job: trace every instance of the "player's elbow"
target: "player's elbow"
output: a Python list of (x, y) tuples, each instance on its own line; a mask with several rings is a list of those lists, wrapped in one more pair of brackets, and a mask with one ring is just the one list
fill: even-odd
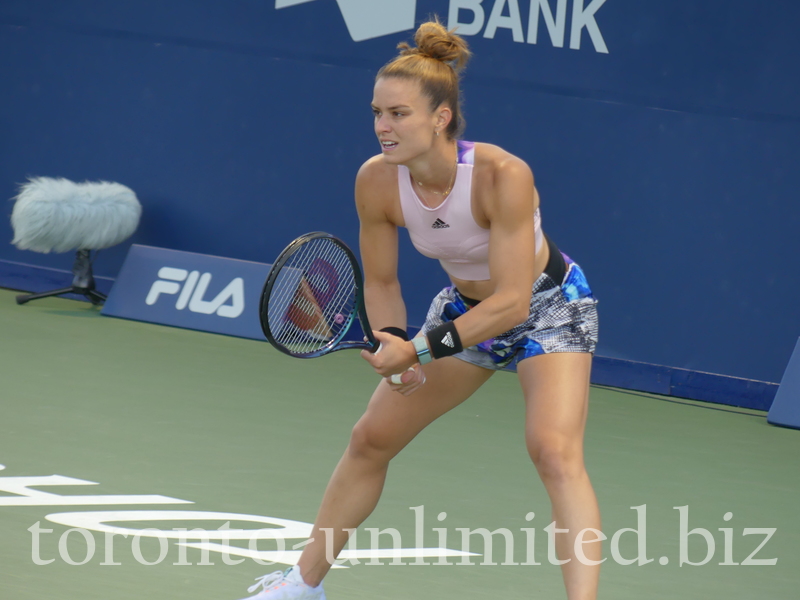
[(506, 300), (503, 312), (503, 324), (506, 331), (518, 326), (526, 322), (529, 316), (529, 308), (530, 298), (519, 295), (509, 295)]
[(512, 320), (514, 324), (508, 329), (519, 326), (527, 321), (530, 313), (528, 304), (526, 303), (515, 306), (514, 315)]

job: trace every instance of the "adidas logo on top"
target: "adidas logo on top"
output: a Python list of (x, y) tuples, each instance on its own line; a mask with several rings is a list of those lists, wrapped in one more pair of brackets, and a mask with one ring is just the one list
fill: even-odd
[(441, 343), (451, 348), (455, 348), (454, 343), (451, 332), (448, 331), (441, 341)]
[(431, 227), (434, 229), (441, 229), (448, 228), (451, 226), (440, 219), (438, 217), (434, 222)]

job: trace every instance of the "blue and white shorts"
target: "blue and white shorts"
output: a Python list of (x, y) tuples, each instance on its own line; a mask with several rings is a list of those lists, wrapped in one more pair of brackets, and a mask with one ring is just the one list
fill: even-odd
[[(598, 338), (598, 327), (597, 302), (579, 265), (553, 247), (563, 259), (560, 269), (548, 268), (534, 283), (531, 299), (529, 317), (524, 323), (496, 337), (471, 347), (466, 348), (455, 357), (478, 366), (494, 370), (515, 370), (519, 361), (542, 354), (564, 352), (594, 353)], [(434, 298), (422, 329), (422, 333), (427, 333), (432, 329), (465, 313), (474, 306), (459, 293), (455, 286), (445, 288)], [(560, 282), (553, 278), (553, 271), (564, 275)]]

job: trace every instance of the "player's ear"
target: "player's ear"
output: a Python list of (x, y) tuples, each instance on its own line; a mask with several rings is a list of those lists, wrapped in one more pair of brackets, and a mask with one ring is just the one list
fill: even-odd
[(438, 132), (443, 132), (447, 127), (451, 121), (453, 117), (452, 109), (448, 106), (444, 104), (441, 104), (436, 111), (436, 119), (435, 130)]

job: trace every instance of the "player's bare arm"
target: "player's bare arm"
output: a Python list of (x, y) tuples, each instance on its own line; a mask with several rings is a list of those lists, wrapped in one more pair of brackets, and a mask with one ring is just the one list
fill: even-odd
[(364, 271), (364, 295), (370, 323), (376, 331), (388, 326), (406, 329), (406, 311), (397, 274), (398, 256), (398, 237), (397, 226), (391, 214), (392, 192), (396, 182), (392, 181), (392, 168), (383, 164), (378, 156), (364, 163), (357, 175), (355, 190), (356, 205), (360, 222), (360, 243), (362, 263)]
[(491, 338), (518, 325), (526, 320), (535, 273), (534, 199), (535, 195), (533, 174), (525, 162), (504, 152), (505, 156), (498, 158), (490, 172), (492, 176), (487, 192), (482, 199), (481, 206), (490, 226), (489, 259), (492, 288), (492, 293), (473, 309), (456, 320), (456, 326), (464, 348)]

